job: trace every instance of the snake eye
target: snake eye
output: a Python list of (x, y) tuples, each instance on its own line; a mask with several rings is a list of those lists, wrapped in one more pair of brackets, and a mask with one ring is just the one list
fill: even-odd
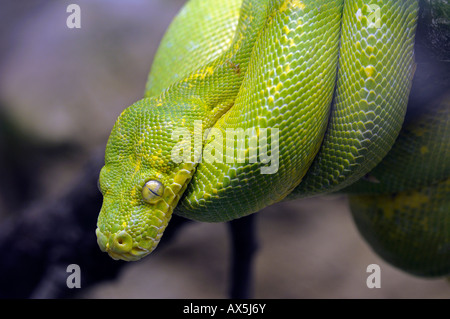
[(164, 186), (160, 181), (154, 180), (150, 180), (145, 183), (145, 184), (142, 190), (142, 194), (143, 200), (147, 202), (148, 203), (153, 204), (160, 200), (164, 192)]

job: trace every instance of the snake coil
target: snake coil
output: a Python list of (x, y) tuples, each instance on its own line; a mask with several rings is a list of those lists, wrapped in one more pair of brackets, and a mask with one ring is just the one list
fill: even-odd
[(145, 97), (122, 112), (113, 128), (106, 149), (105, 162), (99, 181), (104, 200), (96, 231), (100, 248), (115, 259), (136, 260), (148, 254), (156, 247), (173, 212), (194, 220), (216, 222), (232, 220), (255, 212), (277, 202), (335, 192), (349, 192), (351, 209), (358, 229), (379, 254), (392, 263), (411, 273), (426, 276), (441, 276), (450, 274), (449, 96), (440, 97), (429, 102), (419, 118), (403, 125), (415, 70), (414, 47), (419, 8), (419, 0), (218, 0), (214, 1), (190, 0), (174, 20), (161, 42), (148, 79)]

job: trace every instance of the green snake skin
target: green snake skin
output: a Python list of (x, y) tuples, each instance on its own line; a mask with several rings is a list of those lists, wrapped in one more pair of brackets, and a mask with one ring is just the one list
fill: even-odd
[[(359, 17), (358, 13), (364, 1), (348, 1), (345, 8), (342, 28), (341, 51), (340, 67), (335, 101), (327, 133), (319, 154), (304, 180), (292, 194), (291, 198), (299, 197), (338, 190), (356, 181), (373, 168), (386, 154), (394, 142), (402, 124), (410, 89), (408, 78), (412, 78), (412, 59), (414, 40), (414, 14), (417, 4), (413, 1), (390, 1), (389, 8), (381, 7), (381, 26), (376, 30)], [(386, 9), (390, 16), (383, 14)]]
[[(115, 259), (137, 260), (149, 254), (157, 245), (173, 212), (194, 220), (216, 222), (227, 221), (251, 214), (276, 202), (342, 190), (366, 175), (388, 154), (402, 127), (414, 72), (414, 42), (419, 5), (417, 0), (396, 1), (328, 0), (318, 1), (282, 0), (222, 0), (212, 1), (190, 0), (173, 22), (162, 41), (148, 79), (145, 97), (128, 108), (120, 115), (112, 131), (106, 148), (105, 165), (100, 173), (99, 183), (104, 199), (96, 230), (99, 247)], [(448, 211), (448, 184), (427, 187), (428, 183), (443, 179), (428, 176), (423, 178), (423, 192), (428, 192), (430, 211)], [(397, 230), (361, 222), (355, 217), (358, 227), (374, 238), (380, 227), (385, 237), (399, 236)], [(449, 264), (427, 258), (420, 267), (428, 265), (432, 274), (450, 272)], [(362, 211), (361, 220), (370, 206), (359, 205), (359, 196), (369, 196), (366, 203), (376, 200), (368, 195), (353, 195), (352, 211)], [(428, 206), (422, 203), (415, 206), (405, 206), (405, 215), (426, 214)], [(429, 246), (448, 247), (448, 241), (434, 234), (445, 235), (449, 227), (432, 234), (434, 240)], [(379, 245), (380, 250), (388, 251), (390, 243), (388, 239)], [(432, 173), (448, 175), (448, 170), (437, 169)], [(408, 265), (417, 263), (420, 258), (404, 262)], [(416, 217), (411, 223), (420, 222), (421, 217)], [(394, 211), (404, 209), (396, 204)]]
[(170, 26), (159, 46), (147, 83), (145, 97), (151, 97), (159, 94), (167, 87), (206, 63), (218, 58), (224, 52), (228, 50), (237, 27), (239, 15), (239, 9), (243, 0), (221, 1), (212, 6), (209, 1), (195, 0), (187, 2)]
[(450, 189), (450, 178), (438, 183), (412, 190), (390, 194), (370, 195), (350, 195), (350, 204), (355, 222), (361, 234), (378, 254), (393, 265), (409, 273), (419, 276), (431, 277), (448, 276), (450, 267), (450, 220), (448, 216), (450, 209), (450, 202), (448, 196)]
[(368, 178), (362, 179), (348, 187), (343, 191), (354, 194), (378, 194), (398, 192), (415, 189), (437, 183), (450, 176), (450, 95), (447, 93), (426, 105), (422, 111), (404, 125), (393, 147), (384, 159), (369, 173)]
[(447, 93), (430, 103), (405, 124), (390, 152), (370, 173), (369, 178), (362, 179), (344, 190), (350, 194), (350, 205), (353, 217), (360, 232), (374, 250), (388, 262), (414, 275), (430, 277), (444, 276), (449, 274), (450, 266), (450, 201), (449, 197), (450, 189), (450, 121), (450, 97)]

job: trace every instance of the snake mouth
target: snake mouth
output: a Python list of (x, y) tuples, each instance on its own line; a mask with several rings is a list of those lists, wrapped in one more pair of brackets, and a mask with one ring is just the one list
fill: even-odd
[(140, 259), (151, 253), (151, 250), (140, 247), (133, 244), (133, 240), (131, 236), (124, 230), (111, 234), (105, 234), (101, 232), (99, 228), (96, 229), (97, 241), (101, 251), (108, 253), (110, 257), (116, 260), (135, 261)]

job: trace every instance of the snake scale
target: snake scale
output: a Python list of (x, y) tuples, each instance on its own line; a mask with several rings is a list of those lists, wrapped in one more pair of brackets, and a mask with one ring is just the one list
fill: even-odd
[(195, 220), (213, 222), (223, 222), (249, 215), (278, 202), (334, 192), (350, 192), (350, 205), (355, 222), (362, 235), (383, 258), (410, 273), (425, 276), (441, 276), (450, 274), (450, 187), (449, 96), (432, 99), (415, 120), (404, 122), (415, 69), (414, 48), (419, 8), (419, 0), (189, 0), (174, 20), (163, 38), (150, 71), (144, 98), (123, 111), (114, 126), (106, 147), (105, 164), (100, 173), (99, 186), (104, 198), (96, 230), (98, 245), (114, 259), (138, 260), (155, 249), (173, 213)]

